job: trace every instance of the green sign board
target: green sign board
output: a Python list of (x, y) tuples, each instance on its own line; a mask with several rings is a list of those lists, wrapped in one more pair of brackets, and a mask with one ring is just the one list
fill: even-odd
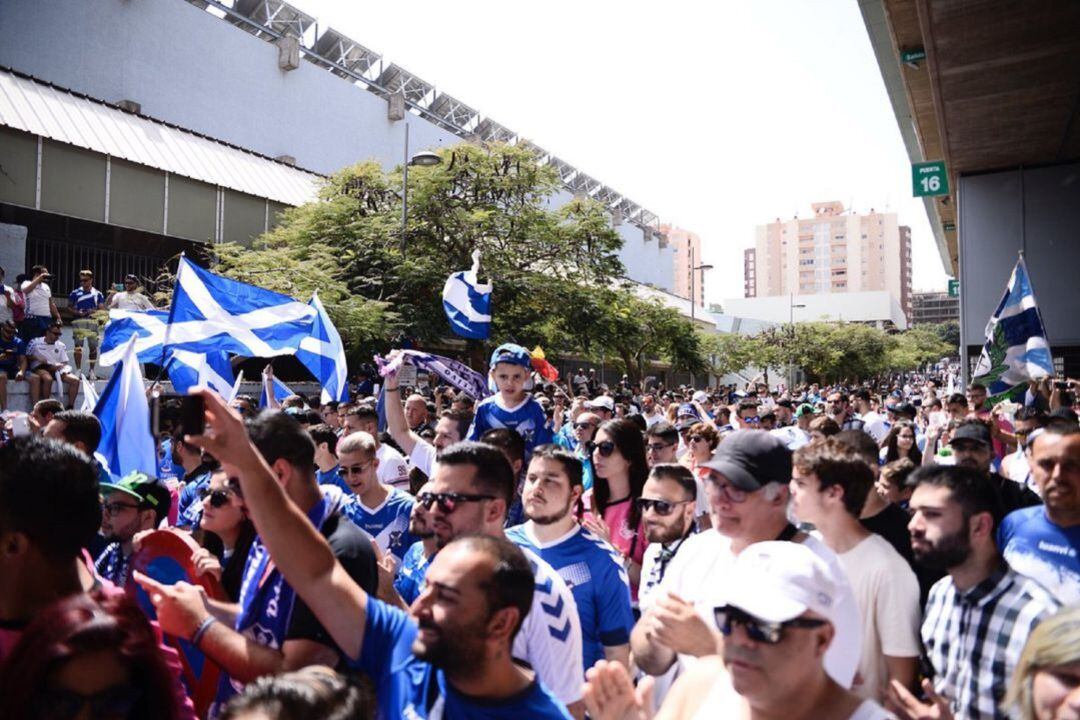
[(946, 232), (953, 232), (957, 229), (955, 223), (949, 222), (945, 222), (947, 223), (943, 223), (943, 230)]
[(951, 297), (959, 297), (959, 281), (956, 279), (948, 279), (948, 295)]
[(907, 64), (915, 64), (925, 59), (926, 57), (926, 53), (924, 49), (920, 47), (901, 51), (901, 62)]
[(949, 195), (949, 190), (947, 172), (943, 161), (916, 163), (912, 165), (913, 197)]

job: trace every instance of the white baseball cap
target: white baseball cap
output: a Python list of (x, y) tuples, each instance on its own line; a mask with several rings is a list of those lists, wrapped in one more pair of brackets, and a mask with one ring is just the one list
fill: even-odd
[(692, 398), (693, 402), (704, 403), (708, 401), (708, 396), (706, 392), (699, 390), (693, 394)]
[(840, 590), (827, 563), (818, 555), (801, 543), (786, 541), (768, 541), (750, 545), (739, 554), (725, 578), (715, 606), (730, 605), (764, 621), (779, 623), (794, 619), (807, 611), (812, 611), (830, 621), (835, 627), (840, 619), (836, 617), (840, 596)]
[(604, 395), (600, 395), (594, 399), (585, 403), (584, 404), (586, 408), (602, 408), (610, 412), (614, 412), (614, 401), (610, 396)]

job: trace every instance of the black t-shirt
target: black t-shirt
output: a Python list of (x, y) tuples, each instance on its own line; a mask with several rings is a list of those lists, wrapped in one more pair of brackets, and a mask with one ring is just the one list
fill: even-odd
[[(327, 518), (320, 532), (327, 540), (335, 556), (350, 577), (367, 593), (373, 597), (377, 595), (378, 575), (375, 551), (367, 535), (350, 521), (336, 513)], [(336, 648), (336, 644), (303, 600), (297, 595), (285, 640), (304, 639), (314, 641), (329, 647)]]
[(911, 518), (903, 509), (891, 503), (874, 516), (860, 519), (861, 524), (868, 530), (885, 538), (910, 565), (913, 560), (910, 533), (907, 526)]
[(1042, 504), (1041, 498), (1025, 485), (1004, 477), (997, 473), (991, 472), (989, 476), (997, 491), (1001, 505), (1002, 517), (1018, 509)]

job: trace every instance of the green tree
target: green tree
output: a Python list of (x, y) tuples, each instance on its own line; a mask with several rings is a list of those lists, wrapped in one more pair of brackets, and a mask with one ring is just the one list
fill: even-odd
[(913, 370), (939, 360), (954, 353), (955, 349), (943, 340), (938, 328), (933, 326), (919, 326), (889, 337), (889, 345), (886, 355), (886, 366), (888, 370), (897, 371)]
[(731, 373), (735, 373), (752, 366), (760, 367), (763, 359), (762, 344), (757, 338), (736, 333), (699, 333), (702, 352), (708, 367), (708, 372), (719, 378)]

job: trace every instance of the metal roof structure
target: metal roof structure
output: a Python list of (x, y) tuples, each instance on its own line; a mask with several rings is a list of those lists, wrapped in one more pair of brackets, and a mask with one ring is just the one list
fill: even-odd
[(455, 98), (438, 90), (435, 85), (411, 73), (395, 63), (385, 64), (382, 56), (330, 28), (321, 32), (315, 19), (282, 0), (186, 0), (191, 3), (258, 37), (271, 42), (287, 35), (299, 39), (301, 56), (309, 61), (383, 98), (402, 93), (411, 112), (468, 141), (502, 142), (530, 147), (537, 155), (541, 164), (553, 164), (564, 184), (572, 192), (589, 196), (604, 204), (613, 215), (644, 228), (655, 228), (659, 221), (658, 216), (614, 190)]
[(0, 125), (214, 185), (295, 206), (314, 200), (321, 176), (148, 117), (127, 112), (114, 105), (52, 85), (5, 68), (0, 68)]

